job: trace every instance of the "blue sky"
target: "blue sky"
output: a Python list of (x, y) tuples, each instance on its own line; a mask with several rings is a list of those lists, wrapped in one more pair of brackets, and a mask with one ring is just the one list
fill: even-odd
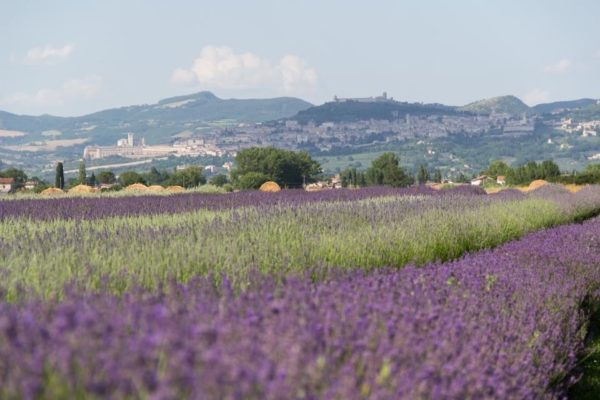
[(600, 96), (600, 2), (596, 0), (564, 1), (337, 1), (126, 1), (17, 1), (0, 3), (0, 109), (17, 113), (35, 114), (78, 115), (110, 107), (155, 102), (162, 98), (208, 89), (221, 97), (256, 97), (297, 96), (319, 104), (337, 95), (344, 97), (377, 95), (384, 91), (399, 100), (443, 103), (456, 105), (491, 96), (514, 94), (531, 104), (562, 99)]

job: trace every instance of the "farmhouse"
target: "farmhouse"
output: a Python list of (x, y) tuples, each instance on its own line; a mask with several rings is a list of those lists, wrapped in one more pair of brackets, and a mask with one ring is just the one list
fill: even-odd
[(471, 185), (476, 186), (481, 186), (487, 181), (491, 179), (486, 175), (481, 175), (471, 180)]
[(29, 180), (25, 182), (24, 187), (27, 190), (32, 190), (36, 188), (37, 184), (37, 182), (33, 180)]
[(504, 176), (497, 176), (496, 181), (497, 184), (501, 185), (505, 185), (506, 183), (506, 177)]
[(14, 178), (0, 178), (0, 194), (4, 194), (9, 193), (13, 191), (15, 183)]

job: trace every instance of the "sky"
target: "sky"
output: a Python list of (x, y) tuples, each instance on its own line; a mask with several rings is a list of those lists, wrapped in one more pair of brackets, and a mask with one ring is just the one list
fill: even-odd
[(168, 97), (208, 90), (223, 98), (256, 98), (295, 96), (317, 104), (339, 97), (362, 97), (379, 95), (384, 91), (397, 100), (461, 105), (487, 97), (514, 94), (529, 104), (585, 97), (600, 98), (600, 0), (559, 1), (549, 0), (453, 1), (354, 1), (348, 0), (262, 1), (104, 0), (0, 1), (0, 110), (23, 114), (80, 115), (108, 108), (137, 104), (149, 104)]

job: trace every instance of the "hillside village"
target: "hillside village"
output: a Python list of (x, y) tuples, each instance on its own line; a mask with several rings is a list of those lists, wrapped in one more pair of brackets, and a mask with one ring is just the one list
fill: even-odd
[[(243, 123), (194, 132), (193, 128), (176, 135), (176, 139), (169, 144), (149, 146), (145, 145), (143, 139), (135, 144), (128, 138), (119, 140), (116, 146), (86, 146), (83, 153), (83, 158), (98, 159), (113, 156), (132, 158), (173, 155), (177, 156), (232, 155), (244, 148), (256, 146), (271, 146), (297, 150), (327, 151), (336, 148), (358, 148), (378, 143), (399, 142), (410, 139), (431, 139), (457, 135), (475, 136), (487, 134), (508, 137), (515, 137), (530, 134), (535, 130), (536, 117), (523, 113), (519, 117), (505, 112), (492, 114), (477, 114), (471, 113), (440, 115), (401, 115), (397, 112), (391, 119), (374, 119), (344, 122), (301, 123), (293, 118), (264, 123)], [(383, 96), (363, 98), (334, 98), (334, 103), (395, 103), (385, 92)]]

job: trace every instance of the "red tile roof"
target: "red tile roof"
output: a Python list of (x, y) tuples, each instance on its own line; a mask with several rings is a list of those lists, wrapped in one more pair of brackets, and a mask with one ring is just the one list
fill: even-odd
[(14, 183), (14, 178), (1, 178), (0, 176), (0, 184), (10, 184)]

